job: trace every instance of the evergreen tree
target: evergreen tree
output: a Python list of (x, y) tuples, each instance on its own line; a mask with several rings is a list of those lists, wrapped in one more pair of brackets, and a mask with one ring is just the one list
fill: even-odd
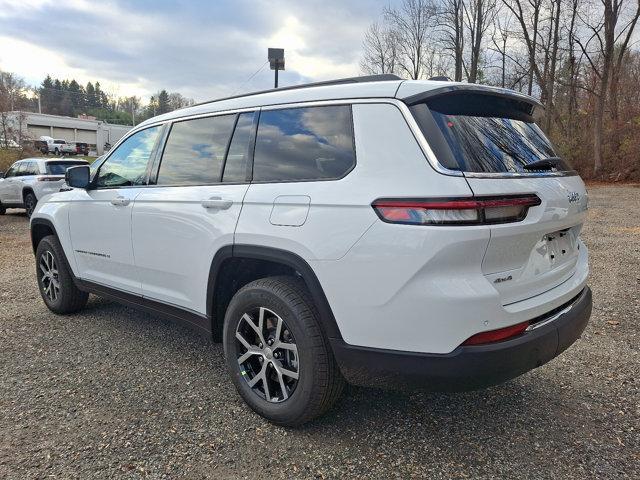
[(47, 75), (43, 81), (40, 88), (39, 87), (40, 102), (42, 113), (50, 113), (53, 104), (52, 100), (52, 96), (54, 87), (54, 82), (50, 75)]
[(86, 98), (86, 105), (85, 105), (87, 109), (92, 109), (97, 107), (96, 95), (96, 91), (92, 83), (88, 82), (86, 86), (85, 96)]
[(157, 114), (162, 114), (171, 111), (169, 99), (169, 95), (167, 91), (163, 89), (158, 93), (157, 97), (158, 109)]

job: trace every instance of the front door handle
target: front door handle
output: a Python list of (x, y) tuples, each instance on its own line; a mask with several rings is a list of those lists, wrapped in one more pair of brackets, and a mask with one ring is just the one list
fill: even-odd
[(126, 206), (130, 203), (130, 199), (122, 196), (118, 196), (110, 200), (111, 204), (118, 206)]
[(233, 205), (233, 201), (228, 199), (224, 199), (220, 197), (213, 197), (202, 201), (201, 204), (204, 208), (209, 209), (215, 209), (224, 210), (228, 209)]

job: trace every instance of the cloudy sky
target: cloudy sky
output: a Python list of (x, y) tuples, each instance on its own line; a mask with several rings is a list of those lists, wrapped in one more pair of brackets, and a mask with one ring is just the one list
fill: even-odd
[[(285, 48), (286, 70), (280, 76), (282, 85), (358, 75), (363, 32), (378, 17), (387, 0), (181, 0), (0, 0), (0, 69), (16, 73), (33, 85), (39, 84), (47, 74), (60, 78), (74, 78), (83, 83), (97, 79), (106, 90), (118, 96), (135, 95), (146, 97), (162, 88), (179, 92), (198, 101), (248, 91), (272, 87), (273, 73), (266, 64), (267, 47)], [(249, 77), (263, 65), (263, 69), (248, 82)]]

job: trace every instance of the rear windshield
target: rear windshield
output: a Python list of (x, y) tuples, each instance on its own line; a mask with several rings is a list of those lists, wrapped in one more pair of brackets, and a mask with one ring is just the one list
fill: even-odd
[(80, 165), (86, 165), (86, 162), (49, 162), (46, 164), (47, 174), (52, 175), (64, 175), (66, 171), (70, 167)]
[[(521, 102), (511, 101), (498, 97), (468, 94), (444, 96), (427, 103), (431, 116), (429, 120), (436, 131), (431, 130), (432, 136), (439, 131), (444, 139), (440, 139), (441, 149), (448, 147), (447, 152), (437, 152), (439, 159), (446, 156), (446, 161), (440, 163), (448, 168), (468, 172), (497, 173), (532, 173), (546, 170), (524, 169), (525, 165), (541, 160), (557, 157), (552, 145), (540, 128), (535, 124), (531, 115), (531, 107)], [(568, 170), (567, 165), (561, 162), (555, 170)]]

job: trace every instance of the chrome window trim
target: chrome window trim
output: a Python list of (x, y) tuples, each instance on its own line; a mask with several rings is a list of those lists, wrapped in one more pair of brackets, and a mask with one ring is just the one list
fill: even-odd
[(465, 172), (449, 169), (441, 165), (436, 157), (427, 140), (422, 133), (407, 104), (401, 100), (389, 97), (374, 97), (372, 98), (348, 98), (279, 103), (207, 112), (181, 116), (154, 122), (141, 124), (138, 128), (134, 128), (119, 140), (111, 149), (105, 160), (106, 161), (110, 155), (125, 139), (141, 130), (155, 126), (167, 124), (171, 125), (176, 122), (181, 121), (214, 116), (249, 112), (273, 110), (289, 108), (334, 105), (381, 104), (390, 104), (399, 109), (406, 122), (419, 145), (429, 164), (437, 173), (449, 176), (471, 178), (506, 179), (575, 176), (579, 174), (574, 170), (559, 172)]

